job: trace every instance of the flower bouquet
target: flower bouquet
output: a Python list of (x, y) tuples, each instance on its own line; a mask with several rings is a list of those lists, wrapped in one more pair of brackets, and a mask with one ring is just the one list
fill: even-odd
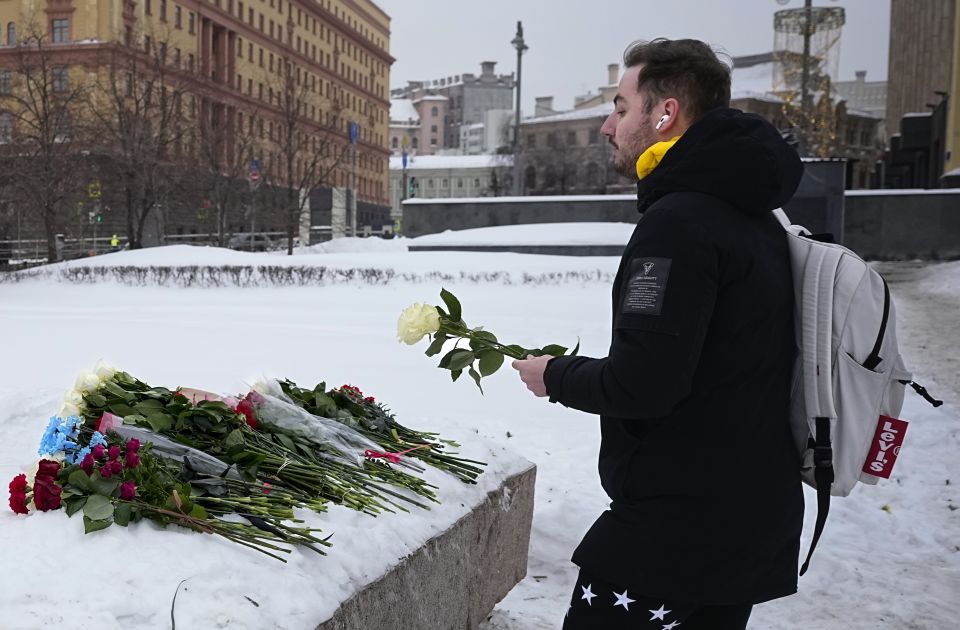
[(279, 559), (294, 546), (303, 546), (322, 554), (329, 541), (294, 517), (295, 507), (323, 512), (330, 501), (372, 515), (438, 503), (434, 487), (419, 476), (425, 469), (409, 457), (419, 452), (418, 461), (447, 471), (469, 483), (481, 472), (483, 463), (463, 460), (442, 450), (451, 443), (403, 427), (382, 407), (359, 395), (359, 390), (348, 386), (327, 392), (322, 384), (308, 391), (289, 381), (259, 383), (243, 397), (223, 397), (208, 392), (152, 386), (101, 363), (94, 372), (81, 374), (57, 415), (51, 418), (41, 440), (37, 472), (16, 476), (10, 484), (10, 507), (19, 514), (63, 508), (69, 516), (82, 511), (86, 533), (147, 518), (162, 525), (176, 524), (201, 532), (215, 534)]
[[(448, 341), (454, 341), (454, 345), (441, 359), (438, 367), (449, 370), (453, 381), (457, 380), (465, 369), (482, 393), (481, 378), (494, 374), (503, 364), (505, 357), (516, 359), (525, 359), (531, 356), (562, 356), (567, 353), (568, 347), (552, 344), (539, 348), (528, 349), (518, 345), (501, 343), (494, 334), (480, 327), (470, 328), (462, 318), (462, 308), (458, 299), (449, 291), (442, 289), (440, 296), (447, 310), (439, 306), (416, 303), (405, 309), (398, 320), (397, 334), (399, 341), (413, 346), (426, 336), (431, 336), (431, 343), (424, 353), (431, 357), (441, 353)], [(579, 342), (570, 354), (576, 355), (579, 349)], [(460, 347), (463, 341), (468, 347)]]

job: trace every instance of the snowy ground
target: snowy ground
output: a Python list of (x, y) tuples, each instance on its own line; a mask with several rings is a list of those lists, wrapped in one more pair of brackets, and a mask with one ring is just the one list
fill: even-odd
[[(421, 351), (395, 342), (395, 322), (400, 309), (415, 301), (438, 303), (439, 284), (396, 282), (381, 286), (342, 284), (300, 288), (216, 289), (75, 285), (43, 280), (0, 286), (0, 337), (5, 358), (0, 373), (0, 480), (7, 480), (32, 460), (44, 421), (77, 372), (103, 358), (149, 382), (232, 392), (261, 374), (288, 377), (300, 382), (352, 383), (383, 400), (410, 426), (436, 429), (495, 459), (495, 468), (509, 469), (515, 462), (501, 447), (537, 463), (537, 492), (528, 576), (494, 611), (484, 630), (538, 630), (558, 627), (576, 574), (568, 555), (606, 503), (594, 469), (599, 438), (596, 419), (529, 396), (509, 367), (485, 381), (483, 397), (467, 378), (455, 383)], [(960, 262), (935, 265), (885, 264), (898, 305), (904, 354), (917, 379), (949, 402), (936, 411), (911, 394), (902, 416), (912, 423), (893, 481), (835, 502), (824, 537), (798, 595), (758, 606), (750, 627), (760, 629), (854, 628), (936, 629), (953, 627), (960, 616), (960, 457), (958, 358), (960, 287)], [(371, 580), (409, 541), (384, 550), (366, 542), (367, 529), (362, 518), (333, 514), (320, 518), (325, 529), (353, 527), (334, 536), (334, 551), (329, 558), (299, 557), (286, 568), (189, 533), (154, 531), (147, 525), (83, 536), (81, 523), (56, 513), (19, 518), (7, 511), (0, 512), (0, 551), (6, 569), (0, 579), (1, 627), (167, 627), (171, 595), (179, 580), (190, 577), (177, 600), (178, 628), (313, 628), (323, 610), (368, 573)], [(312, 253), (288, 258), (209, 249), (169, 248), (99, 257), (95, 264), (218, 264), (275, 264), (358, 265), (414, 270), (503, 270), (512, 280), (448, 285), (463, 301), (465, 318), (510, 341), (530, 346), (581, 340), (584, 355), (603, 355), (609, 339), (609, 283), (602, 278), (616, 270), (616, 260), (494, 254), (407, 253), (394, 242), (391, 251)], [(522, 283), (524, 272), (599, 270), (594, 281)], [(396, 519), (397, 532), (414, 521)], [(805, 533), (813, 526), (810, 509)], [(257, 609), (241, 596), (259, 601)]]

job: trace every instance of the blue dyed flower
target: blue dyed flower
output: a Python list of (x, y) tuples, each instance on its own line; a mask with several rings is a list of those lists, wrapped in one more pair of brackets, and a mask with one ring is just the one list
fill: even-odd
[(68, 451), (73, 451), (79, 447), (75, 441), (79, 434), (77, 426), (81, 419), (75, 416), (71, 416), (64, 420), (56, 416), (51, 418), (49, 423), (42, 437), (38, 452), (39, 456), (52, 455), (62, 452), (69, 456)]
[(91, 437), (89, 444), (91, 448), (99, 445), (108, 446), (108, 442), (104, 435), (98, 431), (95, 431)]

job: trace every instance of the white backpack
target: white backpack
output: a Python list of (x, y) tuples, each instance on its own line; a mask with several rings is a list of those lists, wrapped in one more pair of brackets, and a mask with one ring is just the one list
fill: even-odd
[(818, 513), (813, 538), (800, 574), (805, 574), (829, 512), (830, 496), (847, 496), (858, 482), (874, 484), (881, 478), (888, 478), (899, 453), (908, 424), (898, 418), (908, 383), (935, 407), (943, 403), (930, 397), (924, 388), (913, 382), (911, 373), (906, 369), (897, 344), (895, 310), (885, 280), (852, 251), (836, 244), (821, 241), (801, 226), (792, 225), (784, 212), (778, 209), (773, 212), (786, 230), (794, 285), (797, 355), (795, 363), (790, 422), (800, 456), (803, 481), (817, 489)]

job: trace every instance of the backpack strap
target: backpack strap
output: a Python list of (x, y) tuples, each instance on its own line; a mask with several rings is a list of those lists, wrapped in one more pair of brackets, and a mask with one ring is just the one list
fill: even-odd
[(817, 515), (815, 528), (808, 552), (799, 574), (804, 575), (808, 568), (811, 558), (823, 531), (829, 511), (831, 496), (831, 486), (834, 480), (834, 471), (832, 463), (833, 456), (830, 433), (831, 426), (830, 419), (825, 417), (817, 417), (816, 422), (816, 432), (814, 453), (815, 477), (817, 496)]

